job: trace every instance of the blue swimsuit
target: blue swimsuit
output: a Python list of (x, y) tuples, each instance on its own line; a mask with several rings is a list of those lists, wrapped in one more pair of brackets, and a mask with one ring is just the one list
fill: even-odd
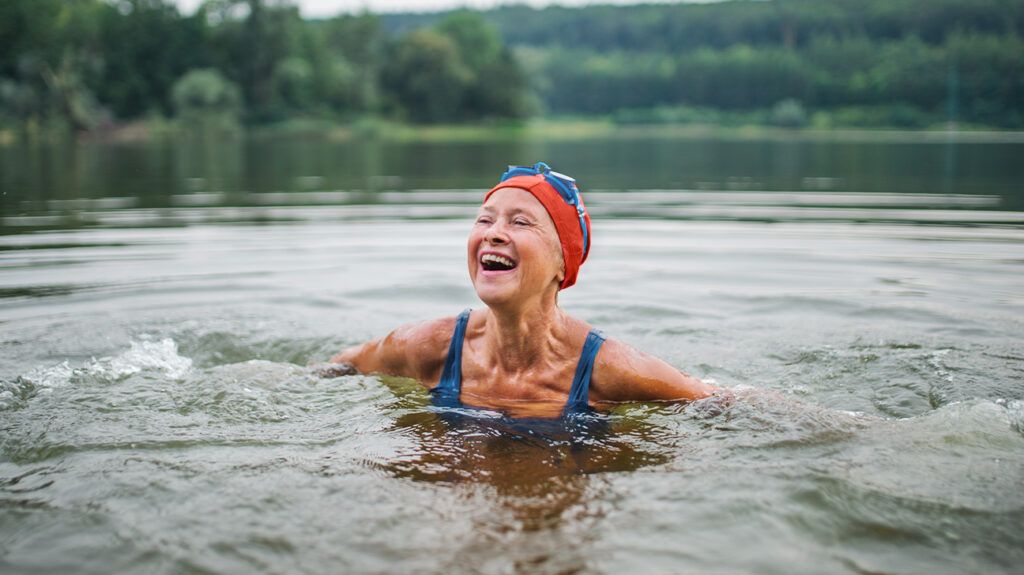
[[(462, 349), (466, 330), (471, 310), (467, 309), (458, 316), (439, 384), (431, 391), (433, 404), (438, 407), (449, 408), (464, 407), (460, 401), (461, 385), (461, 369)], [(588, 334), (579, 359), (567, 401), (562, 412), (563, 417), (588, 413), (590, 409), (588, 403), (590, 382), (595, 358), (605, 338), (598, 330), (591, 330)]]

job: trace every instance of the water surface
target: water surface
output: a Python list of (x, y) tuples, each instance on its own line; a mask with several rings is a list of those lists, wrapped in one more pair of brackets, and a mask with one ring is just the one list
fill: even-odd
[[(412, 144), (255, 140), (0, 148), (2, 224), (0, 265), (0, 565), (4, 572), (410, 572), (533, 573), (650, 572), (922, 573), (1015, 572), (1024, 558), (1024, 350), (1022, 344), (1024, 240), (1018, 144), (711, 140), (628, 137), (588, 141)], [(464, 268), (464, 241), (476, 203), (505, 163), (543, 159), (581, 180), (594, 217), (594, 252), (561, 305), (596, 326), (689, 372), (740, 391), (743, 398), (725, 412), (700, 405), (626, 405), (608, 415), (606, 429), (573, 435), (538, 434), (487, 423), (455, 424), (430, 408), (424, 389), (408, 380), (362, 376), (326, 377), (311, 364), (397, 325), (478, 307)]]

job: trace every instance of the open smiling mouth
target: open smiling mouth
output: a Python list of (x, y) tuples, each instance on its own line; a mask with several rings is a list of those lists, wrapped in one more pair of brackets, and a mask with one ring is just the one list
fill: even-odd
[(516, 262), (507, 257), (495, 254), (484, 254), (480, 259), (481, 265), (485, 271), (506, 271), (514, 269), (516, 266)]

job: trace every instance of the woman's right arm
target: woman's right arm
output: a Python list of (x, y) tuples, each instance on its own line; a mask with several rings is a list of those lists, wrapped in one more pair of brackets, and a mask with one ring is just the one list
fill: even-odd
[(454, 327), (454, 317), (420, 323), (403, 325), (382, 338), (378, 338), (357, 346), (347, 348), (330, 359), (331, 363), (352, 365), (359, 373), (368, 374), (377, 373), (416, 379), (426, 384), (436, 378), (443, 364), (447, 350), (447, 344)]

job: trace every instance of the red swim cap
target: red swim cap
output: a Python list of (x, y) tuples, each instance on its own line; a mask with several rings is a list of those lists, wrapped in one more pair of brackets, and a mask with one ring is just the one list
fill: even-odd
[[(589, 241), (585, 242), (579, 214), (576, 207), (567, 203), (559, 193), (545, 178), (543, 174), (513, 176), (499, 183), (484, 196), (484, 203), (497, 190), (505, 188), (516, 188), (526, 190), (539, 200), (546, 210), (554, 223), (560, 241), (565, 268), (565, 276), (558, 289), (564, 289), (573, 285), (576, 281), (579, 269), (589, 254)], [(587, 236), (590, 237), (590, 218), (579, 196), (579, 202), (583, 212), (582, 216), (585, 223)]]

